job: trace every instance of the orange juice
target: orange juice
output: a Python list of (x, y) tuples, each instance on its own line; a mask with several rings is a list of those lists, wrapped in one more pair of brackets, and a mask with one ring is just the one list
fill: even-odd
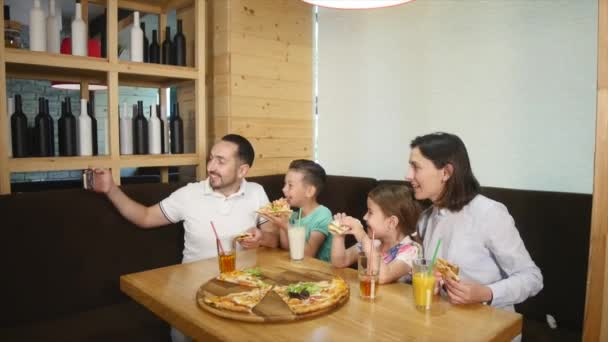
[(371, 299), (375, 299), (377, 295), (379, 285), (378, 276), (372, 275), (360, 275), (360, 293), (362, 298)]
[(416, 308), (426, 310), (430, 309), (432, 301), (434, 289), (435, 282), (435, 278), (433, 274), (428, 274), (428, 272), (416, 272), (413, 277), (413, 285), (414, 297)]
[(433, 274), (429, 274), (425, 272), (414, 273), (413, 280), (413, 284), (414, 296), (415, 304), (418, 309), (422, 309), (426, 310), (430, 309), (431, 304), (433, 295), (435, 282), (435, 278)]
[(219, 266), (220, 273), (231, 272), (235, 270), (235, 268), (236, 260), (234, 251), (228, 251), (230, 252), (220, 253), (218, 258)]

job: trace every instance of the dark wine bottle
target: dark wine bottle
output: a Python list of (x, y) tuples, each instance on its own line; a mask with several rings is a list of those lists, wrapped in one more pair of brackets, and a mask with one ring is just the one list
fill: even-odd
[(58, 122), (59, 150), (59, 156), (77, 156), (77, 146), (76, 123), (76, 119), (71, 110), (71, 102), (70, 97), (66, 97), (65, 102), (62, 103), (62, 114)]
[(161, 154), (165, 153), (165, 145), (164, 134), (165, 130), (164, 126), (164, 122), (162, 119), (160, 108), (160, 105), (156, 105), (156, 109), (157, 117), (159, 118), (160, 122), (160, 129), (161, 135), (160, 133), (161, 147)]
[(52, 122), (52, 118), (46, 112), (46, 100), (42, 96), (39, 100), (39, 112), (36, 116), (34, 122), (35, 122), (34, 135), (34, 143), (33, 154), (37, 156), (46, 157), (51, 156), (50, 138), (50, 134)]
[(173, 40), (173, 46), (174, 46), (173, 50), (175, 55), (174, 64), (181, 66), (186, 66), (186, 40), (184, 35), (182, 31), (182, 20), (177, 20), (177, 32)]
[(152, 30), (152, 41), (149, 48), (149, 62), (152, 63), (156, 63), (161, 64), (160, 47), (158, 41), (157, 30)]
[(22, 112), (22, 100), (21, 95), (17, 94), (15, 97), (15, 111), (11, 117), (11, 125), (12, 147), (12, 154), (13, 158), (20, 158), (28, 156), (28, 128), (27, 119), (26, 115)]
[(87, 112), (91, 120), (92, 140), (92, 154), (94, 155), (98, 155), (98, 146), (97, 125), (97, 121), (95, 117), (94, 110), (94, 97), (90, 95), (89, 100), (87, 104)]
[(170, 146), (172, 154), (180, 154), (184, 153), (183, 125), (183, 122), (179, 114), (179, 103), (174, 103), (171, 117), (170, 122)]
[(149, 42), (146, 35), (145, 24), (144, 22), (140, 23), (140, 26), (143, 32), (143, 60), (145, 63), (149, 63), (150, 62), (149, 57)]
[(143, 101), (138, 101), (137, 108), (137, 115), (133, 119), (133, 150), (134, 154), (148, 154), (148, 123), (146, 119), (143, 114)]
[(45, 101), (45, 112), (49, 117), (50, 121), (49, 132), (49, 155), (51, 156), (55, 156), (55, 136), (54, 121), (51, 115), (50, 114), (49, 105), (49, 101), (47, 98)]
[(168, 25), (166, 28), (165, 39), (162, 44), (162, 64), (174, 64), (172, 58), (173, 54), (172, 51), (173, 45), (171, 41), (170, 31), (170, 27)]

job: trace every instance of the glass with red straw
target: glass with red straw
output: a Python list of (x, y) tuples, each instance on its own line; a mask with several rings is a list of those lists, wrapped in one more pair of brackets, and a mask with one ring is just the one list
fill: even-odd
[(213, 222), (210, 221), (211, 226), (216, 238), (217, 249), (219, 270), (221, 274), (222, 273), (231, 272), (235, 270), (236, 262), (236, 258), (235, 247), (233, 239), (229, 237), (227, 238), (220, 238), (217, 232), (217, 230)]

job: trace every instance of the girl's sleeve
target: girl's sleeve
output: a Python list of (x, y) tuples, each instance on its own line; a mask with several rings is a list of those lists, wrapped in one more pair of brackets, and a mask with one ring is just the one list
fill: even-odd
[(420, 250), (420, 246), (416, 244), (405, 244), (400, 247), (394, 260), (399, 260), (407, 264), (411, 268), (414, 260), (419, 257)]

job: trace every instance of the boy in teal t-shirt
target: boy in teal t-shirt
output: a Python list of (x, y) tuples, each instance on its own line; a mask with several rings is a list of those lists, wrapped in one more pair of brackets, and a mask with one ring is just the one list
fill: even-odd
[(300, 224), (306, 227), (306, 241), (304, 253), (306, 257), (315, 257), (321, 260), (329, 262), (331, 255), (332, 235), (329, 234), (328, 225), (332, 220), (331, 210), (317, 202), (317, 197), (325, 185), (326, 174), (323, 168), (312, 160), (292, 160), (285, 176), (285, 183), (282, 191), (290, 207), (301, 208), (294, 211), (289, 219), (285, 216), (262, 215), (268, 219), (279, 228), (279, 246), (284, 249), (289, 249), (289, 241), (287, 232), (289, 223), (296, 224), (300, 219)]

